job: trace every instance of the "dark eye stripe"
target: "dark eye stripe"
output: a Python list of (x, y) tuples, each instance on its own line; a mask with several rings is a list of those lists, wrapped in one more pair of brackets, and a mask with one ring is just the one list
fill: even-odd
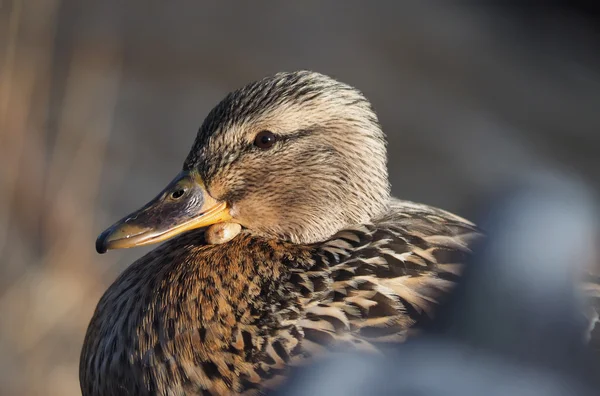
[(298, 130), (290, 134), (285, 135), (280, 137), (280, 141), (285, 142), (289, 142), (297, 140), (305, 137), (310, 135), (314, 133), (315, 129), (301, 129), (303, 130)]
[[(318, 129), (314, 128), (308, 129), (303, 129), (284, 135), (277, 135), (277, 142), (283, 143), (284, 145), (291, 142), (301, 139), (314, 133)], [(256, 146), (253, 140), (253, 142), (246, 144), (242, 147), (240, 147), (240, 153), (244, 153), (250, 151), (256, 150)]]

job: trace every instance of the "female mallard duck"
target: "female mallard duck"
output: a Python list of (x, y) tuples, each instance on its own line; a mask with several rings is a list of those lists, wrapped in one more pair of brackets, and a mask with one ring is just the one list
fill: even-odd
[[(436, 208), (391, 198), (387, 174), (385, 138), (369, 102), (358, 90), (320, 74), (303, 71), (276, 74), (229, 94), (205, 119), (179, 175), (151, 202), (103, 232), (97, 240), (97, 252), (150, 244), (173, 238), (131, 265), (103, 295), (89, 326), (81, 355), (80, 378), (83, 395), (196, 394), (227, 394), (272, 389), (285, 375), (287, 366), (337, 346), (372, 350), (404, 340), (410, 327), (428, 317), (439, 296), (451, 287), (469, 251), (469, 243), (481, 234), (471, 222)], [(204, 228), (220, 223), (239, 224), (243, 230), (229, 242), (207, 245)]]

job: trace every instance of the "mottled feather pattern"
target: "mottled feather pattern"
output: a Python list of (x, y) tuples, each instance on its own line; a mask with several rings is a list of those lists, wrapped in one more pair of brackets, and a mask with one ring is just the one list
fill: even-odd
[(303, 328), (310, 328), (315, 338), (306, 337), (319, 344), (330, 341), (340, 346), (338, 339), (354, 342), (358, 344), (401, 341), (405, 338), (408, 329), (418, 322), (432, 317), (433, 311), (441, 296), (450, 290), (461, 269), (461, 264), (471, 252), (468, 245), (482, 235), (476, 227), (465, 220), (441, 210), (404, 201), (393, 201), (392, 208), (387, 215), (369, 224), (357, 226), (343, 230), (324, 243), (319, 245), (317, 252), (326, 269), (326, 276), (320, 282), (330, 282), (327, 293), (318, 294), (306, 303), (306, 318), (303, 322)]
[[(228, 394), (230, 389), (240, 390), (273, 375), (272, 370), (265, 371), (260, 364), (261, 359), (269, 360), (267, 356), (270, 337), (279, 332), (292, 334), (287, 341), (283, 336), (277, 341), (290, 350), (300, 336), (292, 324), (300, 312), (299, 299), (285, 289), (285, 281), (289, 276), (288, 263), (302, 262), (310, 257), (300, 249), (291, 249), (278, 243), (255, 239), (245, 232), (228, 245), (205, 246), (201, 232), (191, 232), (167, 243), (139, 260), (127, 269), (101, 299), (89, 328), (81, 361), (82, 384), (87, 383), (89, 387), (83, 394)], [(204, 259), (196, 260), (196, 255), (202, 255)]]
[(354, 348), (376, 352), (381, 343), (403, 341), (412, 325), (430, 316), (440, 295), (448, 291), (456, 278), (457, 265), (469, 252), (468, 243), (480, 234), (472, 224), (437, 209), (394, 201), (391, 212), (374, 222), (345, 229), (323, 243), (299, 245), (253, 237), (245, 231), (226, 245), (205, 246), (201, 232), (191, 232), (168, 242), (136, 262), (121, 275), (101, 300), (88, 331), (81, 362), (82, 383), (89, 384), (84, 394), (227, 394), (231, 392), (258, 391), (274, 387), (284, 379), (288, 365), (301, 363), (333, 350)]

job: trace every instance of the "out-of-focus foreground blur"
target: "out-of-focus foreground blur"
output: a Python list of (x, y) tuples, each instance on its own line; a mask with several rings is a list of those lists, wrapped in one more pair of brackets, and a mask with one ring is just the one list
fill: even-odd
[(0, 393), (4, 395), (79, 395), (78, 360), (85, 330), (99, 297), (120, 271), (148, 248), (96, 256), (93, 245), (98, 232), (152, 197), (178, 171), (205, 115), (228, 91), (277, 71), (310, 69), (330, 75), (359, 88), (370, 98), (388, 135), (390, 175), (395, 196), (439, 206), (469, 217), (486, 197), (530, 171), (558, 169), (579, 177), (595, 191), (600, 191), (600, 61), (597, 12), (581, 7), (515, 9), (504, 6), (406, 5), (397, 1), (369, 2), (168, 2), (153, 0), (87, 2), (74, 0), (1, 0), (0, 5), (0, 343)]

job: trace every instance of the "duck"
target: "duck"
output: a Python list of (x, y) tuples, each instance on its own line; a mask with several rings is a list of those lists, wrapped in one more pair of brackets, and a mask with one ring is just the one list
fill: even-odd
[(80, 380), (82, 395), (199, 395), (262, 394), (279, 387), (286, 379), (291, 368), (338, 351), (351, 350), (379, 353), (415, 334), (433, 316), (437, 303), (453, 288), (472, 252), (472, 246), (485, 235), (473, 222), (436, 207), (393, 198), (388, 177), (386, 139), (372, 105), (358, 89), (317, 72), (299, 71), (274, 74), (231, 92), (206, 115), (180, 173), (150, 202), (102, 232), (95, 243), (97, 252), (163, 243), (125, 269), (101, 297), (87, 330), (80, 358)]

